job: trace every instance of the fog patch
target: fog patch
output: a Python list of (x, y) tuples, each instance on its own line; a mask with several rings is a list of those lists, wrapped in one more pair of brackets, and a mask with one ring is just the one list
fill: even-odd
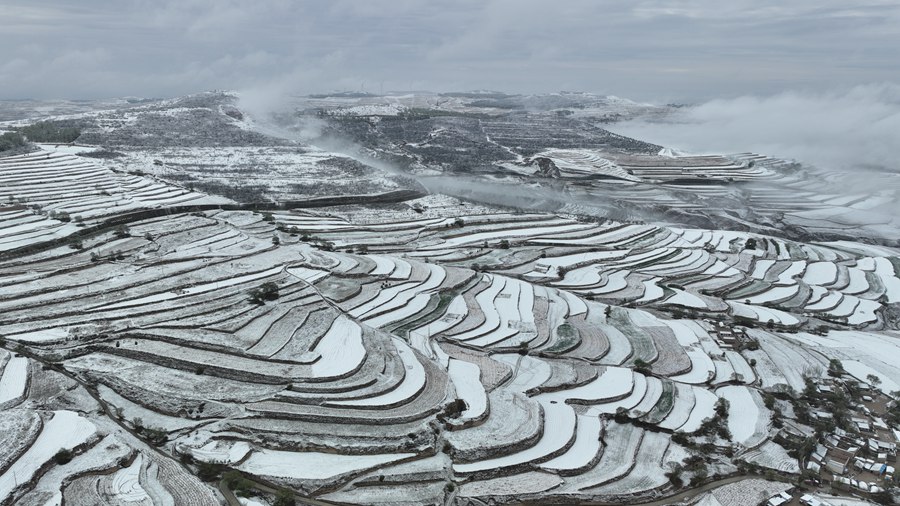
[(691, 153), (734, 153), (751, 151), (779, 158), (792, 159), (827, 169), (879, 168), (899, 173), (898, 149), (900, 145), (900, 86), (893, 84), (855, 86), (848, 90), (823, 93), (786, 92), (766, 97), (748, 96), (732, 99), (719, 99), (677, 110), (660, 121), (638, 120), (607, 126), (617, 133)]

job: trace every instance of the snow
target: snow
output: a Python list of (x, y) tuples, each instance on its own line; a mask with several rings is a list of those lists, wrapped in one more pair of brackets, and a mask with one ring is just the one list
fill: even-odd
[(458, 473), (473, 473), (498, 468), (502, 468), (526, 463), (546, 456), (562, 449), (570, 442), (576, 430), (577, 418), (572, 408), (564, 403), (544, 400), (540, 402), (544, 413), (544, 418), (543, 422), (546, 429), (541, 438), (535, 445), (522, 451), (509, 454), (504, 456), (466, 464), (453, 464), (453, 470)]
[(61, 341), (66, 339), (69, 335), (68, 329), (62, 328), (52, 328), (35, 331), (16, 334), (8, 334), (7, 337), (14, 340), (29, 343), (43, 343), (51, 341)]
[(788, 286), (774, 286), (763, 292), (749, 297), (743, 298), (740, 300), (754, 304), (762, 304), (786, 299), (795, 295), (798, 291), (798, 286), (796, 284)]
[(15, 357), (10, 359), (3, 370), (2, 378), (0, 378), (0, 405), (11, 400), (19, 399), (24, 395), (27, 382), (28, 370), (28, 359), (24, 357)]
[(439, 287), (446, 277), (446, 271), (438, 265), (428, 264), (429, 276), (425, 282), (409, 288), (399, 293), (387, 302), (383, 302), (377, 309), (378, 316), (363, 316), (367, 324), (376, 328), (400, 321), (412, 316), (426, 308), (433, 290)]
[(900, 280), (896, 275), (893, 265), (890, 261), (885, 258), (879, 257), (875, 259), (876, 266), (874, 271), (880, 279), (886, 290), (887, 299), (888, 303), (893, 303), (900, 302)]
[(204, 445), (198, 448), (192, 448), (189, 450), (192, 456), (197, 459), (204, 462), (213, 462), (227, 464), (233, 464), (243, 459), (250, 451), (250, 445), (244, 441), (233, 441), (211, 440)]
[(535, 494), (553, 489), (562, 483), (563, 479), (557, 475), (551, 473), (531, 471), (524, 473), (481, 480), (475, 480), (464, 483), (460, 488), (459, 497), (481, 497), (487, 495), (496, 495), (501, 496)]
[(754, 319), (762, 323), (766, 323), (770, 320), (777, 324), (781, 324), (789, 326), (798, 324), (799, 320), (794, 316), (786, 312), (780, 310), (768, 308), (756, 305), (746, 304), (739, 302), (729, 301), (728, 304), (732, 307), (734, 314)]
[(631, 412), (633, 417), (640, 417), (650, 412), (660, 399), (663, 391), (663, 384), (660, 379), (650, 376), (652, 377), (646, 377), (646, 387), (644, 395), (640, 402), (632, 408)]
[(559, 286), (572, 288), (585, 287), (600, 283), (603, 277), (600, 265), (592, 264), (578, 268), (573, 269), (565, 273), (562, 280), (555, 284)]
[(605, 446), (600, 460), (596, 466), (581, 475), (572, 478), (565, 488), (565, 492), (576, 492), (605, 483), (623, 476), (634, 466), (634, 459), (644, 435), (644, 431), (629, 424), (618, 424), (613, 421), (607, 421), (605, 433)]
[(582, 386), (560, 391), (542, 394), (538, 398), (562, 401), (575, 400), (596, 403), (624, 397), (630, 394), (635, 386), (635, 373), (630, 368), (608, 366), (596, 379)]
[(855, 252), (862, 255), (873, 256), (898, 256), (897, 250), (887, 247), (880, 246), (848, 241), (833, 241), (829, 242), (818, 243), (820, 244), (840, 250), (847, 250)]
[(853, 497), (837, 496), (827, 494), (823, 494), (815, 494), (815, 496), (822, 504), (826, 504), (832, 506), (875, 506), (876, 503)]
[(694, 389), (689, 385), (675, 382), (675, 395), (672, 408), (663, 420), (657, 424), (661, 428), (674, 431), (687, 423), (691, 416), (695, 403)]
[(33, 477), (35, 473), (61, 449), (71, 449), (88, 441), (93, 437), (97, 430), (96, 425), (72, 411), (54, 411), (51, 419), (45, 423), (43, 429), (34, 444), (9, 467), (0, 478), (0, 501), (5, 501), (13, 491), (17, 484), (25, 483)]
[(394, 265), (394, 269), (389, 276), (388, 279), (395, 280), (404, 280), (409, 278), (412, 270), (412, 265), (408, 262), (402, 259), (394, 257), (390, 259)]
[(864, 382), (868, 382), (867, 376), (873, 375), (882, 380), (878, 388), (888, 395), (892, 392), (900, 391), (900, 384), (897, 380), (900, 378), (892, 378), (885, 374), (858, 360), (842, 360), (841, 362), (846, 372), (847, 372), (859, 380)]
[(513, 379), (505, 385), (504, 389), (523, 393), (546, 382), (552, 376), (552, 370), (549, 364), (542, 360), (531, 356), (525, 356), (514, 354), (495, 354), (490, 357), (513, 368)]
[(748, 504), (757, 504), (762, 502), (763, 498), (767, 499), (792, 488), (792, 484), (752, 478), (748, 478), (721, 486), (709, 492), (702, 494), (696, 502), (690, 502), (694, 506), (744, 506)]
[(140, 483), (140, 473), (143, 460), (143, 455), (138, 453), (131, 465), (125, 468), (119, 470), (112, 476), (112, 486), (116, 499), (123, 502), (134, 502), (149, 501), (150, 497)]
[(598, 295), (615, 292), (623, 289), (627, 287), (627, 281), (626, 277), (630, 272), (626, 270), (618, 270), (609, 273), (606, 284), (599, 288), (593, 288), (589, 290), (589, 293)]
[(755, 262), (754, 270), (751, 274), (751, 277), (758, 279), (763, 279), (767, 271), (775, 264), (775, 260), (765, 259), (760, 259)]
[(694, 405), (689, 417), (685, 423), (678, 428), (678, 431), (692, 433), (698, 430), (705, 419), (714, 416), (714, 407), (717, 400), (717, 396), (708, 390), (701, 388), (694, 388), (693, 391), (695, 399)]
[(806, 266), (806, 261), (801, 260), (792, 262), (791, 266), (789, 267), (780, 274), (775, 284), (780, 285), (794, 285), (798, 282), (793, 278), (803, 273)]
[(662, 280), (662, 278), (652, 278), (654, 279), (642, 281), (644, 288), (644, 295), (639, 299), (634, 302), (641, 304), (652, 302), (662, 298), (665, 293), (663, 289), (658, 286), (658, 282)]
[(691, 370), (686, 373), (672, 377), (673, 380), (691, 384), (700, 384), (704, 383), (710, 379), (711, 373), (715, 372), (716, 366), (705, 350), (701, 348), (685, 349), (685, 351), (691, 361)]
[(790, 456), (782, 446), (772, 441), (768, 441), (759, 447), (744, 454), (743, 455), (744, 460), (758, 464), (762, 466), (786, 473), (799, 474), (800, 470), (798, 461)]
[(476, 419), (487, 411), (487, 398), (485, 390), (480, 380), (480, 369), (476, 364), (456, 359), (450, 359), (448, 373), (455, 387), (458, 397), (466, 402), (467, 407), (460, 417), (464, 420)]
[(372, 276), (390, 275), (395, 269), (395, 263), (390, 259), (385, 257), (373, 255), (367, 255), (367, 257), (376, 263), (376, 268), (368, 274)]
[(828, 289), (821, 286), (812, 285), (810, 295), (806, 303), (808, 305), (816, 303), (820, 301), (829, 293), (830, 293)]
[(859, 325), (876, 321), (877, 319), (876, 311), (881, 308), (881, 304), (876, 301), (862, 299), (858, 299), (858, 302), (854, 310), (853, 314), (849, 316), (847, 322), (851, 325)]
[(288, 273), (298, 278), (302, 279), (311, 284), (329, 275), (328, 271), (303, 267), (292, 267), (287, 269)]
[(268, 503), (262, 502), (256, 500), (240, 497), (239, 496), (238, 500), (241, 506), (269, 506)]
[[(504, 278), (505, 286), (493, 301), (493, 308), (488, 308), (499, 317), (499, 322), (493, 330), (477, 338), (469, 340), (468, 344), (479, 346), (488, 346), (496, 344), (519, 333), (519, 328), (523, 323), (527, 327), (533, 327), (534, 319), (533, 311), (534, 293), (532, 285), (510, 278)], [(491, 321), (495, 321), (492, 316)]]
[(377, 296), (373, 299), (349, 311), (350, 315), (357, 318), (364, 317), (367, 313), (378, 310), (385, 305), (389, 303), (400, 294), (416, 287), (420, 284), (413, 281), (399, 284), (380, 290)]
[(425, 387), (426, 379), (425, 369), (416, 356), (412, 348), (401, 339), (393, 338), (392, 340), (405, 369), (405, 375), (399, 386), (384, 394), (368, 398), (342, 401), (332, 401), (330, 404), (348, 407), (359, 406), (372, 407), (393, 405), (407, 400), (415, 396)]
[(768, 413), (761, 410), (754, 397), (753, 393), (749, 388), (742, 386), (726, 386), (717, 390), (717, 395), (729, 401), (728, 427), (731, 432), (734, 441), (750, 446), (757, 442), (766, 434), (760, 434), (758, 426), (763, 417), (768, 424)]
[(283, 266), (279, 266), (263, 271), (246, 275), (188, 287), (180, 290), (161, 293), (129, 300), (109, 305), (91, 308), (90, 311), (105, 311), (115, 309), (125, 308), (160, 302), (185, 296), (194, 295), (270, 277), (280, 273), (284, 270)]
[(618, 495), (633, 494), (659, 487), (668, 482), (664, 474), (669, 469), (668, 462), (678, 462), (687, 457), (687, 453), (680, 447), (672, 446), (669, 434), (648, 431), (644, 433), (636, 453), (627, 459), (634, 463), (632, 467), (608, 483), (589, 489), (589, 493), (604, 495)]
[(101, 148), (97, 146), (93, 146), (72, 144), (36, 143), (37, 146), (41, 148), (41, 150), (47, 152), (71, 155), (75, 155), (83, 153), (88, 153), (100, 150)]
[(189, 419), (165, 415), (152, 411), (121, 396), (105, 385), (99, 383), (97, 390), (102, 399), (109, 404), (115, 407), (122, 415), (124, 419), (129, 420), (140, 418), (145, 426), (159, 428), (169, 431), (174, 431), (179, 430), (197, 425), (203, 421), (199, 420)]
[(723, 352), (736, 374), (740, 375), (745, 383), (751, 383), (755, 380), (756, 376), (752, 368), (744, 357), (738, 352), (731, 350), (724, 350)]
[(482, 325), (466, 332), (453, 336), (453, 339), (463, 341), (473, 339), (498, 328), (500, 324), (500, 316), (494, 302), (497, 296), (504, 288), (506, 284), (506, 278), (488, 275), (487, 277), (491, 283), (489, 287), (475, 296), (475, 300), (484, 314), (485, 320)]
[(849, 282), (848, 286), (842, 289), (843, 293), (856, 295), (865, 292), (870, 288), (865, 276), (865, 271), (852, 267), (848, 269), (849, 273)]
[(638, 183), (641, 179), (633, 175), (610, 160), (603, 157), (603, 153), (595, 150), (585, 149), (564, 149), (552, 148), (534, 155), (550, 158), (561, 171), (574, 173), (576, 175), (585, 175), (600, 174)]
[(63, 497), (61, 491), (58, 490), (52, 493), (54, 494), (42, 505), (45, 506), (62, 506), (63, 502)]
[(693, 308), (702, 309), (708, 309), (707, 304), (702, 299), (691, 293), (678, 289), (673, 289), (676, 294), (665, 300), (666, 304), (676, 305)]
[(586, 223), (564, 223), (554, 226), (520, 228), (505, 230), (496, 230), (485, 232), (463, 235), (447, 239), (443, 242), (432, 246), (426, 246), (420, 249), (426, 250), (442, 249), (461, 246), (467, 244), (498, 241), (505, 238), (534, 238), (542, 236), (571, 232), (581, 231), (593, 229), (597, 225), (590, 223)]
[(837, 307), (843, 299), (843, 295), (839, 292), (831, 291), (817, 302), (812, 304), (807, 305), (805, 309), (811, 311), (825, 311)]
[(405, 112), (408, 108), (401, 104), (392, 103), (390, 104), (368, 104), (337, 108), (329, 110), (328, 113), (339, 116), (396, 116)]
[(613, 414), (621, 407), (627, 409), (632, 409), (641, 403), (647, 392), (648, 388), (648, 378), (642, 374), (634, 373), (634, 385), (629, 395), (621, 399), (597, 405), (592, 406), (585, 411), (586, 414), (596, 415), (603, 414)]
[(313, 452), (295, 452), (264, 449), (253, 452), (245, 462), (238, 466), (240, 470), (256, 475), (308, 480), (325, 480), (345, 474), (382, 466), (386, 464), (413, 457), (416, 454), (410, 453), (363, 455), (345, 455), (333, 453)]
[(311, 365), (311, 376), (315, 378), (338, 377), (344, 376), (357, 368), (365, 358), (366, 350), (362, 341), (362, 329), (357, 323), (342, 315), (335, 319), (328, 331), (320, 340), (313, 351), (319, 353), (320, 359)]
[[(560, 290), (559, 293), (566, 301), (569, 307), (569, 312), (568, 316), (571, 317), (586, 313), (588, 310), (586, 303), (581, 299), (569, 292)], [(533, 321), (533, 316), (532, 314), (530, 321)]]
[(721, 384), (730, 381), (735, 373), (730, 361), (718, 359), (712, 362), (715, 368), (715, 374), (712, 381), (713, 384)]
[(565, 453), (540, 465), (541, 468), (549, 470), (576, 470), (587, 466), (597, 456), (601, 449), (601, 444), (599, 435), (602, 426), (602, 422), (599, 416), (582, 414), (577, 417), (576, 439), (572, 447)]
[(631, 250), (626, 249), (622, 250), (617, 250), (599, 251), (580, 253), (554, 257), (543, 258), (537, 261), (536, 265), (545, 269), (549, 267), (552, 271), (559, 267), (567, 267), (578, 264), (583, 264), (588, 263), (593, 264), (602, 263), (608, 260), (619, 260), (627, 257)]
[(680, 322), (672, 320), (660, 320), (666, 325), (672, 329), (679, 344), (683, 347), (687, 347), (700, 343), (697, 334), (688, 326)]
[(856, 267), (862, 270), (869, 272), (875, 271), (876, 267), (876, 259), (873, 257), (865, 257), (857, 260)]
[(468, 308), (465, 299), (462, 295), (457, 295), (450, 303), (447, 307), (445, 315), (436, 321), (422, 327), (419, 327), (410, 331), (410, 335), (417, 334), (424, 335), (426, 338), (448, 330), (465, 319), (468, 314)]

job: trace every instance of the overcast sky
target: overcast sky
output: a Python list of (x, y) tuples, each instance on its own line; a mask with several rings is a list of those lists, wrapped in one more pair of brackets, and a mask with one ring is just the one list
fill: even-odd
[(641, 0), (612, 2), (599, 0), (253, 0), (4, 0), (0, 17), (0, 98), (93, 98), (123, 96), (174, 96), (210, 89), (244, 89), (272, 86), (301, 94), (335, 90), (429, 89), (434, 91), (492, 89), (516, 92), (589, 91), (654, 102), (695, 101), (749, 94), (772, 94), (787, 90), (827, 90), (867, 83), (900, 82), (900, 1), (838, 0)]

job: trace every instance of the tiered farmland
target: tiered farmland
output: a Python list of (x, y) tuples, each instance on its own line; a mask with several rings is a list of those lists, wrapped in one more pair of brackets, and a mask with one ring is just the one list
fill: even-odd
[[(874, 373), (899, 383), (897, 333), (885, 315), (900, 298), (898, 251), (852, 243), (803, 244), (763, 235), (577, 219), (570, 216), (500, 212), (434, 197), (377, 210), (349, 207), (320, 212), (205, 210), (146, 218), (129, 211), (150, 208), (140, 178), (108, 172), (69, 156), (37, 155), (2, 160), (0, 190), (14, 200), (80, 216), (90, 229), (73, 249), (67, 236), (82, 228), (20, 205), (8, 212), (31, 231), (0, 258), (0, 427), (0, 504), (216, 503), (234, 487), (234, 472), (251, 482), (254, 493), (268, 495), (281, 488), (328, 502), (366, 504), (629, 501), (670, 496), (681, 488), (733, 473), (744, 460), (785, 473), (799, 473), (799, 467), (772, 438), (789, 413), (773, 414), (771, 394), (791, 398), (839, 357), (854, 376)], [(104, 198), (131, 202), (118, 215)]]

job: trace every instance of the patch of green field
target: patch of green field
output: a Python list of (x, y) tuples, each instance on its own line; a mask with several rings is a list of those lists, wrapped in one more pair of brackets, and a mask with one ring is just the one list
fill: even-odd
[(662, 383), (662, 393), (660, 398), (651, 410), (643, 417), (643, 421), (652, 424), (657, 424), (663, 420), (669, 413), (674, 405), (675, 397), (675, 386), (672, 381), (664, 379)]
[(557, 341), (550, 347), (544, 350), (549, 353), (563, 353), (571, 350), (580, 344), (580, 334), (578, 329), (568, 323), (563, 323), (556, 328)]

